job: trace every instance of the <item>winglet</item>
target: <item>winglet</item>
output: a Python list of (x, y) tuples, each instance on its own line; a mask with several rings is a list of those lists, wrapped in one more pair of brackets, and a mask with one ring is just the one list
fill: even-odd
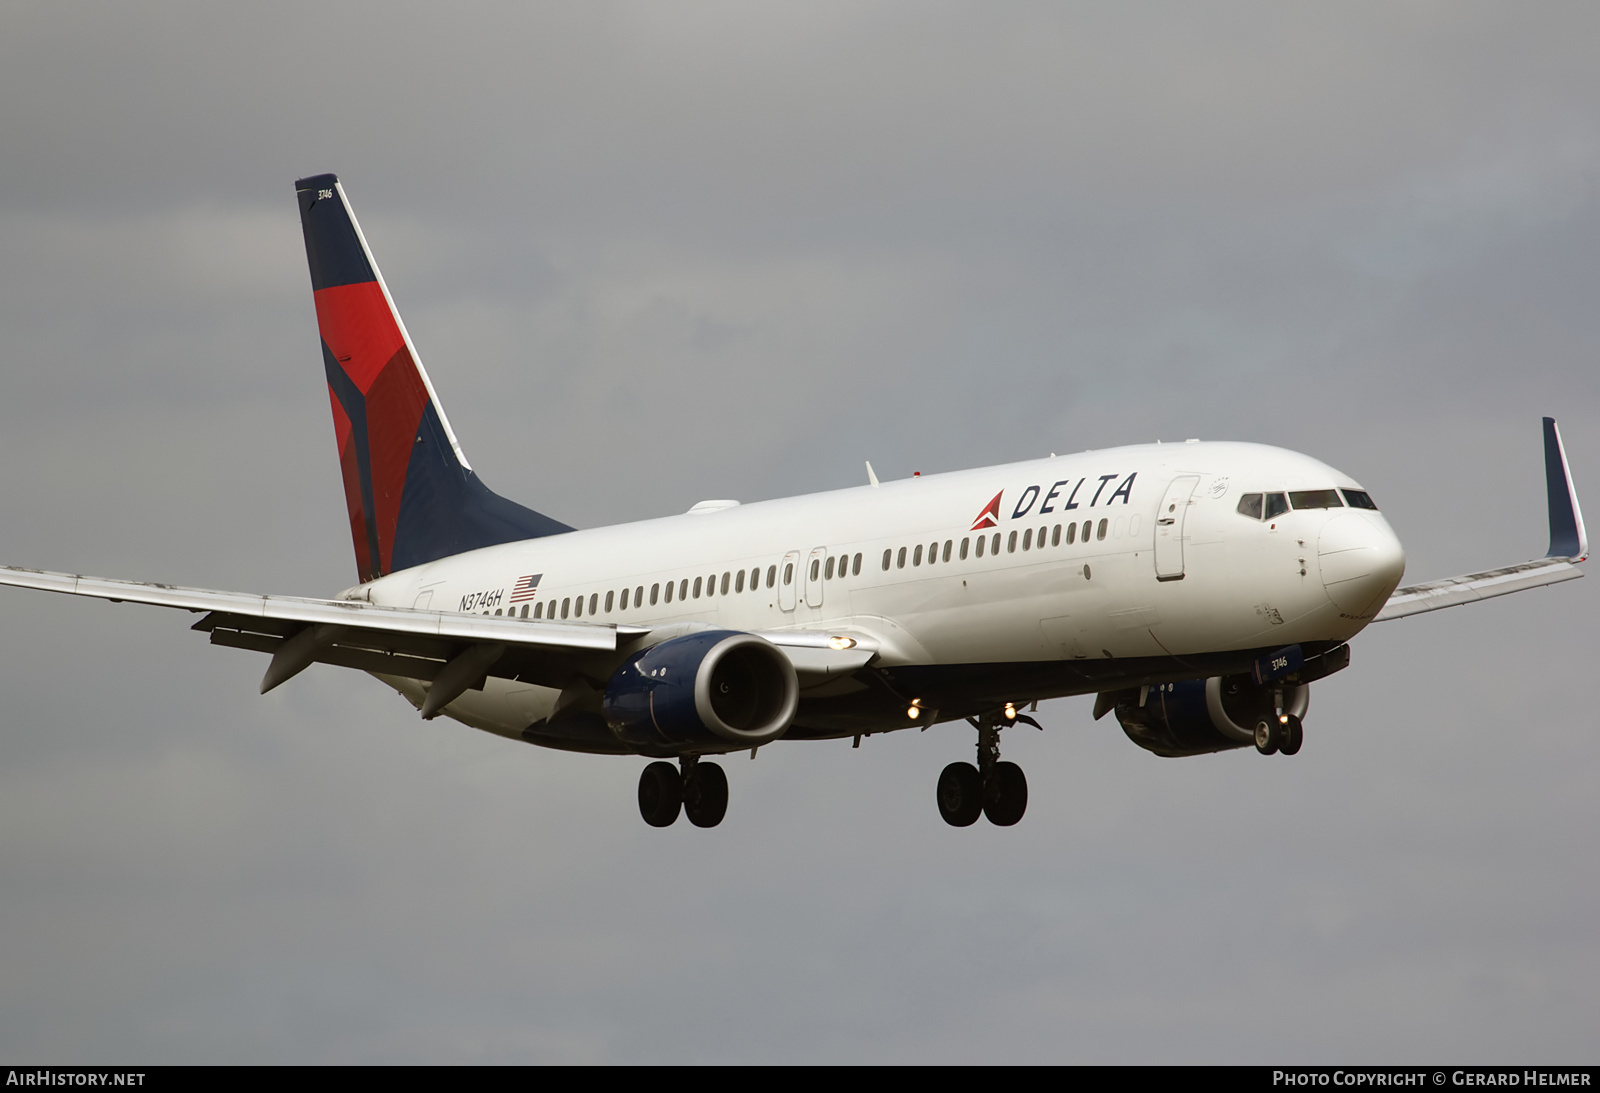
[(880, 482), (870, 462), (867, 460), (865, 464), (870, 485), (875, 488), (880, 486)]
[(1547, 557), (1587, 559), (1588, 547), (1581, 511), (1555, 418), (1545, 417), (1543, 421), (1550, 542)]

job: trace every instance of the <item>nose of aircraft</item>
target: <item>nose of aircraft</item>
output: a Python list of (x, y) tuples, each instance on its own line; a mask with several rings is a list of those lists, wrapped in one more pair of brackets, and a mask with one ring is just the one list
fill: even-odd
[(1366, 618), (1380, 610), (1401, 580), (1404, 570), (1404, 553), (1399, 540), (1381, 517), (1347, 511), (1332, 516), (1324, 526), (1318, 542), (1318, 558), (1321, 578), (1329, 599), (1347, 615)]

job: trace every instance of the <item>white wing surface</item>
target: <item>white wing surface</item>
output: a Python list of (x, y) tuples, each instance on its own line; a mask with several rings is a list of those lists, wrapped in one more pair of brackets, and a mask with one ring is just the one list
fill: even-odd
[(1543, 418), (1550, 540), (1547, 556), (1510, 566), (1398, 588), (1373, 620), (1379, 622), (1480, 601), (1524, 590), (1550, 585), (1584, 576), (1576, 564), (1587, 559), (1587, 538), (1580, 507), (1555, 419)]

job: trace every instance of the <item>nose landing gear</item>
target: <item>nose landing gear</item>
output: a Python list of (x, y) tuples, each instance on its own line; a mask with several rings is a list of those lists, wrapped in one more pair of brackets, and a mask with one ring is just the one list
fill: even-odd
[(999, 760), (999, 731), (1007, 725), (1019, 720), (1039, 727), (1033, 719), (1017, 714), (1014, 706), (1008, 704), (1004, 711), (985, 720), (968, 719), (978, 731), (977, 764), (951, 763), (940, 774), (936, 796), (941, 817), (950, 825), (962, 827), (975, 823), (981, 811), (995, 826), (1012, 826), (1021, 820), (1027, 806), (1027, 782), (1022, 770), (1017, 764)]
[(1303, 744), (1303, 724), (1300, 717), (1290, 712), (1259, 719), (1254, 730), (1255, 746), (1262, 755), (1278, 754), (1295, 755)]
[(717, 826), (725, 816), (728, 800), (728, 784), (726, 774), (718, 764), (700, 761), (695, 755), (680, 758), (681, 771), (665, 761), (650, 763), (641, 774), (638, 790), (639, 809), (645, 822), (654, 827), (667, 827), (675, 823), (681, 810), (695, 826), (705, 828)]

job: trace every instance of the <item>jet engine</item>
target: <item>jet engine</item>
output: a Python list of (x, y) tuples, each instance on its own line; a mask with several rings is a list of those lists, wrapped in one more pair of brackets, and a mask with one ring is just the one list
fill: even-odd
[(1256, 723), (1277, 716), (1280, 693), (1283, 713), (1303, 718), (1309, 706), (1309, 684), (1276, 682), (1258, 683), (1248, 674), (1164, 684), (1103, 695), (1101, 700), (1114, 699), (1112, 709), (1127, 736), (1138, 745), (1160, 756), (1173, 757), (1194, 755), (1254, 745)]
[(724, 751), (761, 745), (781, 737), (789, 728), (798, 706), (798, 683), (792, 663), (778, 647), (753, 634), (711, 629), (672, 638), (631, 655), (611, 676), (603, 696), (602, 713), (607, 726), (620, 741), (643, 754), (677, 754), (687, 751)]

